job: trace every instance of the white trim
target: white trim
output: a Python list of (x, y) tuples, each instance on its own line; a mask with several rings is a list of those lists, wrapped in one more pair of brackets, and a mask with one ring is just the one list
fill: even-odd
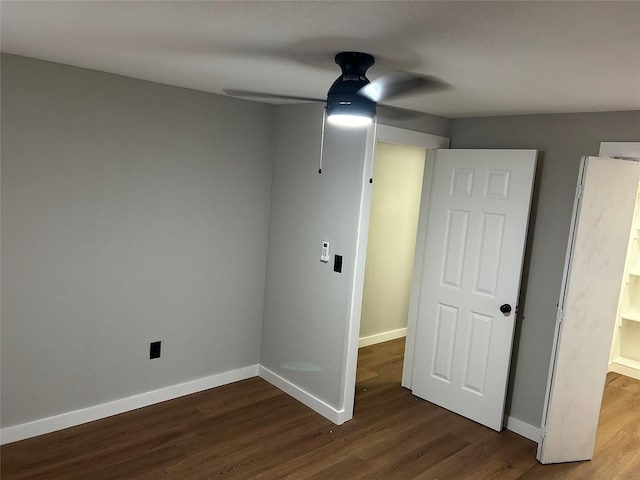
[(357, 232), (354, 247), (354, 264), (350, 289), (347, 324), (347, 332), (344, 345), (345, 357), (341, 379), (341, 396), (339, 406), (342, 412), (340, 424), (352, 419), (355, 400), (355, 389), (358, 354), (358, 345), (361, 319), (368, 237), (368, 228), (371, 208), (372, 186), (369, 180), (373, 174), (373, 159), (375, 154), (376, 136), (381, 125), (377, 124), (375, 128), (370, 128), (367, 135), (361, 182), (361, 192), (358, 216), (355, 227)]
[[(625, 359), (624, 357), (615, 357), (609, 364), (608, 372), (613, 372), (639, 380), (640, 380), (640, 369), (631, 365), (639, 363), (632, 360)], [(627, 361), (630, 365), (626, 365)]]
[(505, 428), (513, 432), (537, 443), (541, 442), (540, 441), (541, 435), (541, 428), (532, 425), (524, 422), (514, 417), (506, 416), (504, 420), (504, 424)]
[(420, 297), (424, 256), (427, 222), (435, 158), (436, 150), (427, 150), (425, 156), (425, 163), (423, 177), (422, 192), (418, 223), (412, 276), (407, 326), (407, 335), (406, 339), (403, 366), (401, 385), (406, 388), (412, 389), (412, 384), (413, 364), (415, 348), (415, 338), (417, 330), (418, 309)]
[[(4, 428), (0, 430), (0, 444), (7, 444), (64, 429), (166, 401), (258, 376), (339, 426), (353, 417), (344, 410), (338, 410), (306, 391), (261, 365), (250, 366), (140, 394), (86, 408), (65, 413), (14, 426)], [(539, 442), (541, 429), (511, 417), (505, 417), (505, 427), (510, 430), (535, 442)], [(398, 332), (406, 329), (398, 329), (393, 332)]]
[(345, 410), (338, 410), (315, 396), (265, 367), (260, 365), (258, 369), (258, 375), (263, 379), (313, 410), (336, 424), (340, 425), (352, 417), (346, 418)]
[(407, 327), (398, 329), (359, 338), (359, 348), (365, 347), (376, 344), (400, 338), (406, 337), (407, 333)]
[(101, 404), (1, 429), (0, 434), (0, 444), (6, 444), (64, 429), (122, 413), (213, 388), (254, 377), (258, 375), (258, 365), (251, 366), (242, 368), (159, 389)]
[(377, 140), (389, 143), (393, 143), (401, 145), (413, 146), (426, 149), (435, 148), (448, 148), (450, 143), (450, 138), (426, 133), (420, 132), (379, 124), (377, 132)]

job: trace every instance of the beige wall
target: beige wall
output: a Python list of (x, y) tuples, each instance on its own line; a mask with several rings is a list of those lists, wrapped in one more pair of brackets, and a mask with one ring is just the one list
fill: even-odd
[(367, 337), (399, 329), (406, 328), (413, 267), (413, 263), (425, 157), (425, 149), (382, 142), (377, 143), (374, 171), (374, 178), (365, 275), (360, 337)]

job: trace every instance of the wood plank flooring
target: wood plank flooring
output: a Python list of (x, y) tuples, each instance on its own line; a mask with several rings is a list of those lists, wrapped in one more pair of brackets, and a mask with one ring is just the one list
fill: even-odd
[(536, 444), (509, 431), (498, 433), (417, 398), (399, 386), (404, 342), (400, 339), (360, 349), (357, 378), (355, 418), (341, 426), (336, 426), (259, 378), (255, 378), (43, 436), (3, 446), (0, 451), (2, 480), (89, 479), (145, 480), (236, 479), (320, 479), (493, 480), (532, 479), (585, 480), (640, 479), (640, 381), (609, 373), (594, 460), (590, 462), (545, 466), (536, 462)]

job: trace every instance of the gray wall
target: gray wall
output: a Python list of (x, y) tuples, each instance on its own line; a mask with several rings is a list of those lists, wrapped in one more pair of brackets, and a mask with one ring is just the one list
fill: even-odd
[[(366, 133), (366, 129), (348, 129), (326, 128), (323, 173), (318, 175), (318, 166), (323, 105), (295, 105), (277, 108), (266, 287), (261, 361), (264, 366), (337, 409), (341, 406), (341, 383), (344, 362), (349, 300), (352, 287), (357, 220), (360, 202)], [(328, 263), (320, 262), (321, 243), (325, 240), (331, 243), (332, 260)], [(344, 256), (343, 274), (333, 272), (333, 257), (336, 253)]]
[[(366, 141), (366, 130), (326, 128), (323, 174), (318, 176), (318, 165), (323, 105), (295, 105), (277, 107), (269, 240), (261, 364), (338, 410), (343, 408), (343, 376), (346, 366), (346, 337), (349, 315), (349, 302), (353, 288), (356, 239)], [(449, 132), (450, 120), (427, 115), (412, 121), (411, 125), (428, 133), (445, 134)], [(331, 242), (332, 261), (327, 264), (320, 262), (321, 243), (325, 240)], [(336, 253), (344, 256), (343, 274), (333, 272), (333, 257)], [(400, 126), (394, 119), (384, 119), (386, 125)]]
[[(8, 426), (259, 363), (273, 144), (273, 107), (68, 66), (2, 54), (2, 359), (2, 426)], [(149, 341), (163, 340), (162, 359), (148, 360)]]
[(515, 148), (536, 149), (540, 151), (523, 284), (507, 408), (507, 414), (537, 427), (541, 422), (556, 316), (556, 307), (559, 296), (580, 159), (583, 155), (598, 155), (600, 141), (640, 141), (640, 111), (623, 112), (512, 116), (452, 120), (451, 148)]

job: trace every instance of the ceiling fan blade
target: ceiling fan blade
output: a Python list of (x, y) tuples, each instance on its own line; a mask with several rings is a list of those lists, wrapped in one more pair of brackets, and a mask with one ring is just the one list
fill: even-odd
[(229, 96), (233, 97), (244, 98), (257, 98), (277, 100), (302, 101), (311, 102), (326, 102), (326, 99), (321, 99), (306, 97), (301, 97), (284, 95), (265, 93), (248, 91), (228, 89), (223, 89), (224, 93)]
[(394, 72), (375, 79), (361, 89), (358, 93), (376, 102), (384, 101), (396, 98), (405, 95), (417, 93), (426, 93), (449, 89), (450, 85), (434, 77), (407, 73), (399, 72)]

